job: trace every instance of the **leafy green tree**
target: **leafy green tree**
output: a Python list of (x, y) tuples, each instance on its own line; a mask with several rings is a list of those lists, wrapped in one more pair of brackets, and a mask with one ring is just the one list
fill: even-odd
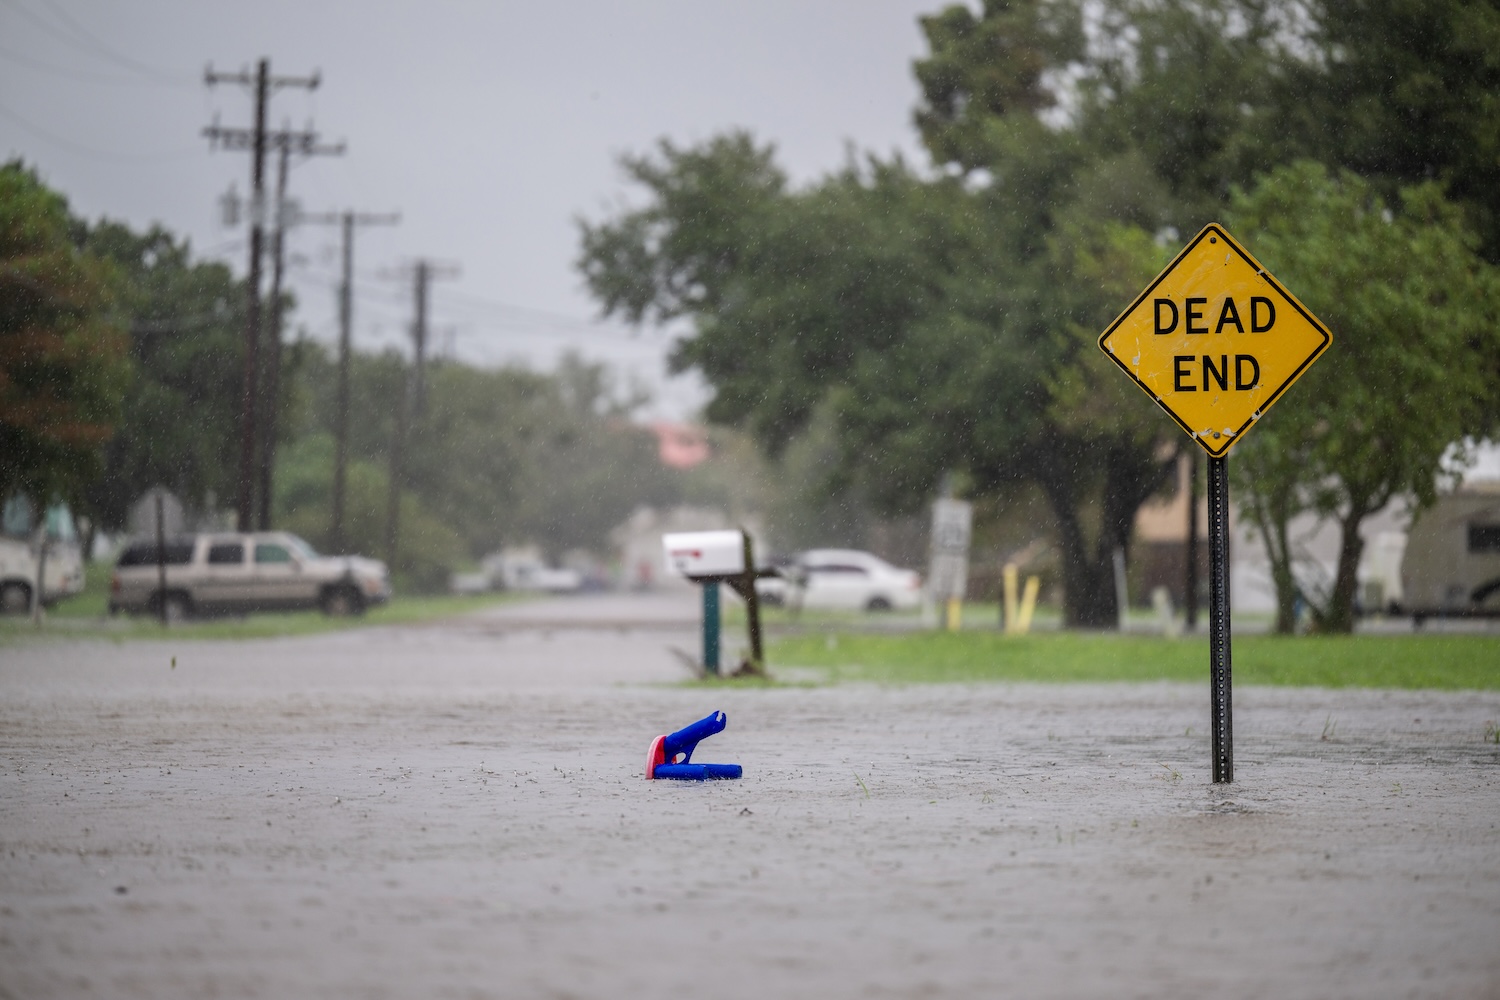
[(0, 166), (0, 499), (21, 492), (42, 505), (56, 496), (75, 502), (99, 469), (101, 449), (113, 431), (129, 374), (125, 341), (115, 317), (115, 282), (107, 265), (72, 244), (67, 203), (18, 161)]
[[(1109, 556), (1127, 545), (1135, 511), (1159, 488), (1182, 440), (1102, 365), (1092, 339), (1164, 261), (1168, 244), (1226, 211), (1232, 192), (1279, 165), (1309, 155), (1378, 172), (1382, 191), (1436, 172), (1478, 212), (1496, 187), (1486, 181), (1493, 128), (1489, 2), (1473, 13), (1456, 2), (1433, 7), (1440, 23), (1424, 27), (1416, 58), (1401, 56), (1394, 79), (1382, 70), (1419, 13), (1413, 5), (1271, 5), (1252, 0), (1105, 0), (983, 0), (979, 10), (957, 4), (921, 21), (931, 52), (914, 66), (924, 96), (914, 115), (925, 145), (948, 176), (933, 180), (897, 162), (855, 166), (798, 192), (789, 189), (768, 148), (734, 133), (686, 150), (663, 140), (653, 155), (625, 158), (623, 168), (649, 195), (647, 206), (583, 228), (580, 268), (604, 311), (635, 321), (691, 320), (673, 364), (699, 370), (716, 389), (708, 417), (750, 431), (772, 457), (781, 453), (827, 404), (835, 415), (838, 461), (828, 480), (834, 493), (861, 490), (888, 510), (912, 510), (953, 470), (986, 499), (1040, 488), (1052, 508), (1071, 624), (1107, 624), (1115, 615)], [(1447, 151), (1422, 174), (1412, 154), (1379, 158), (1381, 133), (1405, 127), (1426, 136), (1396, 146)], [(1468, 24), (1479, 41), (1454, 42)], [(1443, 63), (1423, 77), (1421, 59)]]
[(1261, 0), (1102, 0), (984, 0), (978, 12), (957, 4), (921, 21), (931, 53), (915, 65), (924, 96), (915, 120), (936, 162), (993, 171), (1003, 182), (1037, 155), (1014, 136), (1039, 115), (1050, 115), (1058, 134), (1073, 138), (1090, 161), (1134, 151), (1171, 196), (1162, 206), (1163, 223), (1191, 233), (1225, 207), (1232, 187), (1251, 183), (1257, 174), (1305, 157), (1366, 176), (1389, 199), (1402, 186), (1436, 179), (1465, 210), (1481, 237), (1481, 251), (1492, 263), (1500, 259), (1500, 5), (1494, 0), (1386, 0), (1380, 3), (1266, 3)]
[[(1500, 4), (1436, 2), (1265, 4), (1249, 0), (1192, 0), (1020, 3), (987, 0), (979, 13), (957, 6), (923, 22), (933, 54), (916, 67), (925, 95), (916, 120), (935, 159), (964, 171), (985, 170), (1019, 202), (1038, 206), (1018, 231), (1053, 238), (1079, 217), (1119, 218), (1151, 230), (1192, 232), (1227, 209), (1231, 193), (1279, 166), (1307, 156), (1360, 172), (1390, 203), (1404, 203), (1403, 186), (1438, 179), (1479, 229), (1481, 253), (1500, 259), (1500, 115)], [(1252, 449), (1237, 449), (1237, 468), (1265, 481), (1249, 512), (1266, 523), (1285, 627), (1294, 586), (1284, 530), (1287, 517), (1306, 506), (1342, 512), (1346, 539), (1332, 592), (1319, 612), (1328, 628), (1346, 628), (1358, 557), (1356, 526), (1388, 487), (1374, 471), (1339, 500), (1323, 485), (1330, 467), (1313, 459), (1318, 445), (1284, 415), (1256, 433)], [(1493, 431), (1500, 408), (1500, 358), (1479, 348), (1466, 360), (1479, 394), (1459, 409), (1482, 415), (1454, 422), (1386, 424), (1381, 437), (1388, 454), (1430, 456), (1404, 468), (1419, 480), (1449, 440), (1435, 450), (1429, 433)], [(1414, 226), (1436, 227), (1421, 238), (1458, 243), (1452, 214), (1412, 212), (1398, 232), (1419, 246)], [(1393, 344), (1381, 373), (1423, 366), (1427, 343), (1408, 337)], [(1384, 274), (1385, 262), (1352, 255), (1372, 278)], [(995, 101), (996, 79), (1026, 82)], [(1412, 482), (1405, 486), (1419, 502), (1433, 487)], [(1336, 268), (1319, 276), (1339, 275), (1355, 290), (1356, 274)], [(1038, 130), (1037, 113), (1051, 113), (1052, 129)], [(1080, 46), (1077, 24), (1094, 24)], [(1288, 262), (1299, 252), (1283, 243)], [(1251, 243), (1265, 257), (1258, 234)], [(1090, 175), (1113, 183), (1089, 184)]]
[[(396, 568), (426, 587), (442, 584), (448, 570), (509, 544), (539, 544), (556, 555), (575, 546), (601, 551), (609, 544), (608, 534), (639, 504), (673, 502), (684, 488), (677, 474), (659, 465), (654, 436), (626, 419), (641, 400), (618, 394), (603, 367), (570, 358), (551, 376), (514, 368), (489, 370), (443, 360), (428, 366), (425, 412), (412, 418), (404, 454), (401, 523)], [(291, 433), (296, 440), (279, 474), (277, 510), (315, 545), (329, 544), (335, 364), (319, 346), (306, 343), (300, 347)], [(381, 499), (364, 513), (346, 509), (351, 542), (367, 552), (379, 552), (384, 538), (384, 503), (396, 409), (390, 401), (401, 399), (409, 366), (398, 353), (354, 354), (351, 368), (350, 505)]]
[(1287, 630), (1296, 593), (1287, 543), (1286, 521), (1303, 508), (1337, 521), (1341, 544), (1331, 591), (1326, 595), (1308, 594), (1318, 629), (1345, 633), (1352, 628), (1363, 520), (1399, 497), (1418, 508), (1432, 504), (1444, 454), (1452, 444), (1495, 427), (1493, 374), (1500, 359), (1500, 273), (1477, 255), (1479, 240), (1435, 183), (1403, 188), (1398, 203), (1386, 203), (1368, 182), (1349, 172), (1333, 174), (1317, 163), (1302, 162), (1271, 172), (1250, 190), (1235, 194), (1230, 220), (1265, 265), (1334, 331), (1334, 345), (1233, 453), (1230, 463), (1252, 520), (1271, 553), (1279, 606), (1278, 627)]
[(655, 436), (627, 420), (635, 401), (617, 399), (604, 368), (575, 358), (566, 358), (557, 374), (547, 375), (515, 369), (485, 370), (449, 362), (435, 367), (431, 373), (428, 414), (415, 425), (408, 474), (414, 492), (460, 534), (476, 557), (507, 544), (534, 542), (556, 555), (570, 548), (605, 549), (611, 531), (640, 503), (661, 503), (671, 495), (671, 475), (658, 462)]
[(123, 528), (131, 504), (149, 488), (163, 484), (193, 506), (211, 506), (210, 497), (232, 498), (235, 484), (243, 350), (244, 285), (223, 264), (193, 260), (189, 243), (156, 226), (141, 234), (120, 223), (105, 221), (81, 229), (80, 243), (90, 253), (110, 262), (121, 279), (120, 309), (128, 323), (130, 360), (134, 371), (117, 430), (104, 451), (104, 467), (87, 489), (87, 508), (103, 528)]
[(1387, 0), (1381, 3), (1340, 3), (1327, 0), (1315, 7), (1313, 39), (1319, 58), (1304, 60), (1290, 78), (1286, 98), (1302, 110), (1286, 116), (1305, 154), (1349, 169), (1373, 181), (1387, 198), (1395, 198), (1397, 187), (1433, 180), (1443, 184), (1448, 197), (1463, 206), (1480, 239), (1480, 252), (1492, 263), (1500, 262), (1500, 4), (1492, 0)]
[[(827, 480), (833, 494), (867, 496), (888, 514), (919, 509), (948, 471), (962, 472), (975, 489), (989, 495), (1030, 482), (1042, 484), (1060, 523), (1070, 622), (1088, 626), (1115, 620), (1110, 554), (1127, 543), (1135, 508), (1161, 486), (1166, 465), (1155, 449), (1158, 434), (1129, 409), (1080, 421), (1054, 404), (1069, 384), (1064, 372), (1091, 370), (1086, 329), (1100, 329), (1125, 297), (1124, 285), (1147, 280), (1164, 255), (1139, 228), (1083, 220), (1053, 234), (1033, 223), (1038, 199), (969, 189), (955, 180), (929, 181), (898, 162), (855, 165), (802, 192), (787, 192), (767, 150), (735, 134), (686, 151), (663, 142), (656, 158), (626, 160), (625, 167), (653, 196), (645, 208), (597, 225), (584, 224), (580, 266), (604, 307), (630, 319), (692, 317), (694, 335), (679, 342), (672, 363), (700, 370), (715, 387), (709, 418), (749, 430), (771, 456), (778, 456), (827, 402), (838, 424), (838, 461)], [(1041, 193), (1067, 171), (1063, 149), (1055, 162), (1034, 164), (1029, 178)], [(748, 179), (749, 197), (723, 177)], [(1124, 394), (1108, 390), (1098, 400), (1119, 400)]]
[[(273, 480), (276, 491), (277, 527), (299, 534), (317, 547), (327, 544), (335, 442), (328, 433), (318, 432), (303, 435), (278, 452), (278, 476)], [(399, 499), (401, 531), (392, 571), (399, 591), (433, 592), (445, 589), (452, 569), (471, 558), (460, 535), (411, 491), (404, 491)], [(358, 458), (348, 466), (346, 482), (345, 533), (351, 551), (366, 554), (380, 553), (384, 543), (389, 481), (386, 464)]]

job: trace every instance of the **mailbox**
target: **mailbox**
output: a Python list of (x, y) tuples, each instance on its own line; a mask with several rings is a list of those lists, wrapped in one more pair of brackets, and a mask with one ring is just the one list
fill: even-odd
[(664, 534), (663, 543), (667, 570), (694, 580), (724, 577), (745, 572), (744, 549), (744, 536), (737, 530), (722, 530)]

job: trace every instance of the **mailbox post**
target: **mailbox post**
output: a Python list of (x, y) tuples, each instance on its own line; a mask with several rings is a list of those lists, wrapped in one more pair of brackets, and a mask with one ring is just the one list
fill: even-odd
[(756, 569), (752, 539), (743, 529), (700, 532), (673, 533), (662, 536), (667, 571), (683, 576), (703, 587), (703, 611), (704, 667), (707, 672), (717, 676), (720, 672), (718, 651), (720, 623), (719, 614), (719, 583), (728, 583), (746, 602), (750, 649), (750, 673), (763, 672), (764, 658), (758, 596), (754, 584), (758, 578), (779, 575), (775, 569)]
[(703, 663), (707, 672), (712, 675), (718, 675), (720, 666), (720, 639), (721, 623), (720, 600), (720, 583), (715, 580), (702, 582), (703, 642)]

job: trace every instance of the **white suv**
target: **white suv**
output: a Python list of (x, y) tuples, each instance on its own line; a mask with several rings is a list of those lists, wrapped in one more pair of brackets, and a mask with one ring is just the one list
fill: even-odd
[[(137, 541), (124, 548), (111, 582), (109, 611), (164, 613), (168, 619), (180, 619), (194, 613), (310, 608), (318, 607), (330, 615), (360, 614), (369, 605), (384, 603), (392, 594), (386, 565), (359, 556), (339, 557), (321, 556), (300, 538), (288, 533), (206, 534), (168, 540), (159, 556), (155, 540)], [(160, 563), (165, 563), (165, 587)]]

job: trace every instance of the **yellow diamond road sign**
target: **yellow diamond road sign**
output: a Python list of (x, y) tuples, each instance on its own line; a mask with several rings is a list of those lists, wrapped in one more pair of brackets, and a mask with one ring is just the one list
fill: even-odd
[(1332, 333), (1218, 224), (1207, 225), (1100, 336), (1099, 347), (1213, 457), (1222, 457), (1332, 343)]

